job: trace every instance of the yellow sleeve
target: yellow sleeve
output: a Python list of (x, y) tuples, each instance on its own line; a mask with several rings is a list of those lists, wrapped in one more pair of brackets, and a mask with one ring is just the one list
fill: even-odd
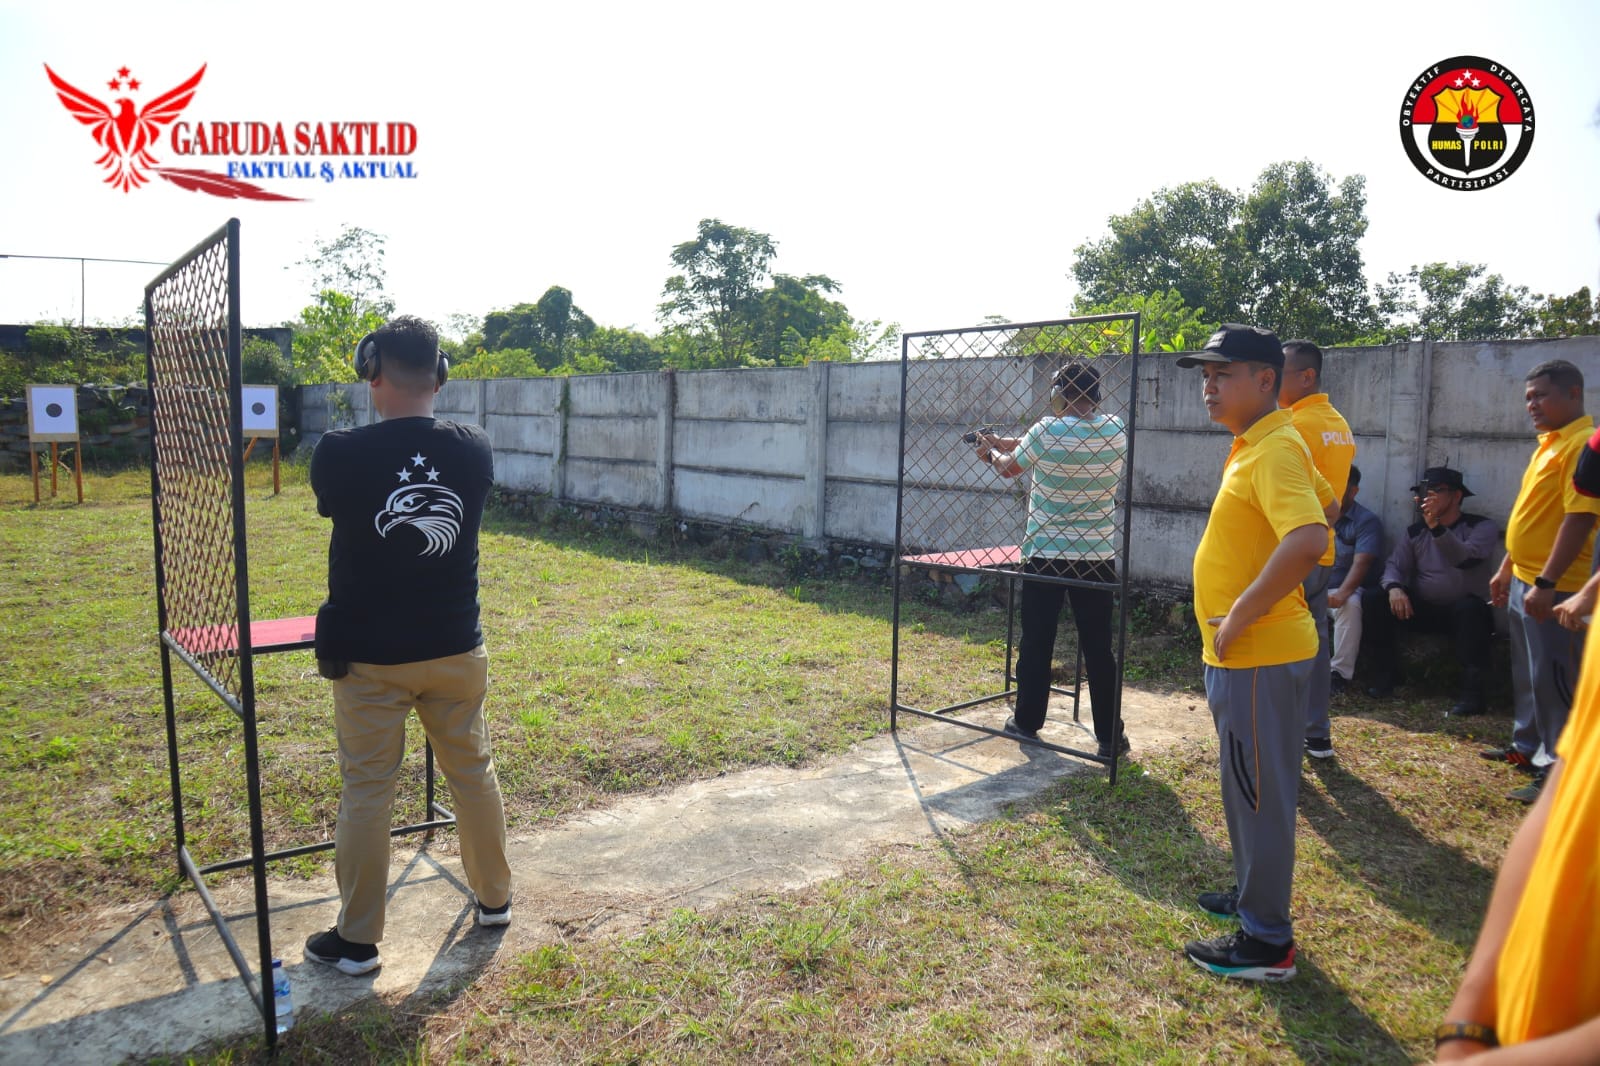
[(1252, 488), (1275, 535), (1280, 541), (1292, 531), (1306, 525), (1327, 526), (1318, 484), (1328, 486), (1327, 480), (1315, 471), (1301, 440), (1285, 439), (1282, 446), (1267, 448), (1252, 468)]

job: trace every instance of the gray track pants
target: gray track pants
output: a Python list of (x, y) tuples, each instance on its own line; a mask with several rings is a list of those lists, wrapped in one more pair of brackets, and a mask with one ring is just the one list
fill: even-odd
[[(1585, 633), (1568, 631), (1552, 618), (1540, 622), (1529, 617), (1523, 612), (1522, 601), (1532, 586), (1513, 576), (1509, 595), (1508, 618), (1513, 664), (1521, 656), (1526, 666), (1526, 681), (1514, 670), (1513, 682), (1527, 685), (1526, 691), (1517, 691), (1513, 745), (1525, 755), (1533, 758), (1541, 744), (1552, 755), (1566, 723), (1581, 664)], [(1553, 602), (1558, 605), (1573, 594), (1557, 592)]]
[(1220, 744), (1221, 789), (1239, 894), (1238, 915), (1245, 933), (1272, 944), (1286, 944), (1293, 939), (1290, 905), (1295, 854), (1296, 812), (1305, 734), (1304, 711), (1307, 687), (1317, 660), (1313, 658), (1286, 664), (1238, 669), (1205, 666), (1206, 689)]
[(1328, 625), (1328, 583), (1331, 567), (1317, 565), (1303, 582), (1303, 591), (1319, 635), (1319, 648), (1307, 689), (1304, 738), (1327, 740), (1331, 737), (1330, 709), (1332, 640)]

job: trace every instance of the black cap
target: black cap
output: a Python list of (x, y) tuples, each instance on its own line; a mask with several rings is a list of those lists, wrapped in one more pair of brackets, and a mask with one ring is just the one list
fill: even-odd
[(1199, 352), (1181, 357), (1176, 361), (1179, 367), (1187, 368), (1206, 363), (1237, 362), (1243, 361), (1258, 362), (1281, 369), (1284, 364), (1282, 344), (1274, 332), (1264, 328), (1233, 323), (1226, 323), (1221, 325)]
[(1475, 495), (1464, 485), (1463, 476), (1459, 471), (1443, 466), (1426, 468), (1418, 483), (1411, 486), (1410, 491), (1415, 495), (1421, 495), (1427, 487), (1440, 486), (1461, 491), (1464, 497)]

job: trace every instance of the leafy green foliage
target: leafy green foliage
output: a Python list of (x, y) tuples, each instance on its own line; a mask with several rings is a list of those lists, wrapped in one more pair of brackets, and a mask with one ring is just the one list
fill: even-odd
[(394, 313), (393, 301), (385, 294), (386, 268), (384, 261), (386, 237), (360, 227), (347, 226), (333, 240), (315, 240), (315, 253), (295, 264), (307, 268), (312, 278), (312, 291), (320, 294), (331, 289), (348, 296), (357, 313), (373, 312), (381, 321)]
[(756, 343), (760, 288), (769, 271), (769, 263), (776, 253), (776, 245), (769, 234), (726, 224), (719, 219), (701, 219), (696, 239), (678, 244), (671, 253), (671, 261), (681, 272), (668, 278), (658, 310), (660, 319), (689, 342), (684, 352), (692, 358), (688, 366), (729, 367), (748, 365)]
[(451, 362), (451, 378), (468, 379), (519, 378), (545, 376), (547, 372), (533, 352), (526, 348), (507, 348), (492, 351), (480, 348), (477, 352), (462, 360)]
[(1352, 340), (1370, 328), (1373, 319), (1358, 241), (1366, 230), (1364, 178), (1357, 174), (1339, 182), (1308, 161), (1275, 163), (1264, 170), (1248, 193), (1231, 191), (1210, 180), (1162, 190), (1109, 221), (1111, 235), (1077, 248), (1073, 271), (1084, 306), (1102, 306), (1127, 297), (1175, 291), (1189, 308), (1208, 310), (1212, 321), (1257, 322), (1271, 326), (1283, 337), (1307, 336), (1327, 345)]
[(123, 385), (142, 382), (146, 379), (146, 355), (143, 347), (115, 331), (87, 330), (67, 322), (56, 324), (41, 324), (27, 331), (24, 350), (20, 352), (0, 352), (0, 397), (23, 396), (27, 384), (94, 384)]
[(1600, 296), (1591, 297), (1589, 288), (1585, 286), (1568, 296), (1546, 296), (1544, 305), (1538, 308), (1537, 313), (1539, 322), (1538, 335), (1544, 337), (1561, 337), (1600, 334)]
[(535, 304), (520, 303), (508, 310), (491, 311), (484, 319), (483, 344), (486, 350), (524, 349), (533, 353), (540, 368), (548, 372), (563, 363), (572, 345), (592, 335), (597, 327), (594, 321), (574, 303), (572, 291), (552, 284)]
[(296, 379), (300, 384), (346, 383), (357, 381), (351, 362), (355, 346), (360, 339), (383, 324), (385, 318), (375, 307), (360, 310), (354, 297), (328, 288), (317, 295), (315, 302), (302, 310), (299, 322), (294, 324), (293, 361)]
[(1126, 294), (1098, 304), (1088, 304), (1080, 297), (1074, 307), (1074, 315), (1091, 315), (1134, 312), (1140, 313), (1140, 340), (1143, 351), (1174, 352), (1192, 350), (1202, 344), (1213, 328), (1206, 318), (1205, 308), (1190, 308), (1177, 291), (1171, 289), (1151, 294)]
[(1387, 282), (1378, 286), (1378, 306), (1386, 324), (1373, 339), (1380, 343), (1410, 340), (1487, 340), (1541, 335), (1540, 296), (1532, 294), (1526, 286), (1513, 286), (1481, 264), (1435, 262), (1413, 267), (1405, 274), (1390, 273)]

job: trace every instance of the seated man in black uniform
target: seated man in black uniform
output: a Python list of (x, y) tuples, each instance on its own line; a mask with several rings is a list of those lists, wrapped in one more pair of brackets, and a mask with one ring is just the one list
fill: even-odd
[(1363, 643), (1361, 653), (1374, 667), (1369, 695), (1380, 698), (1391, 695), (1397, 682), (1396, 629), (1448, 633), (1463, 675), (1459, 698), (1446, 714), (1453, 716), (1475, 715), (1486, 711), (1485, 683), (1494, 623), (1488, 596), (1492, 567), (1489, 561), (1499, 545), (1499, 529), (1488, 517), (1461, 512), (1462, 500), (1474, 494), (1465, 486), (1460, 472), (1447, 467), (1428, 468), (1411, 490), (1421, 512), (1421, 520), (1411, 525), (1389, 556), (1380, 582), (1385, 595), (1363, 597)]

